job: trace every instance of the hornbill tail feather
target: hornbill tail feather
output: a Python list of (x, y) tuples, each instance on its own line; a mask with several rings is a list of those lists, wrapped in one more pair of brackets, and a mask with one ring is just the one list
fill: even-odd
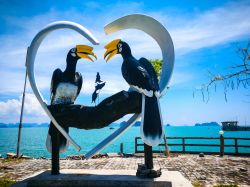
[(158, 99), (156, 96), (150, 97), (148, 97), (143, 94), (142, 95), (142, 109), (141, 130), (140, 128), (142, 140), (148, 145), (151, 146), (155, 146), (161, 143), (164, 133), (162, 123), (161, 113)]
[[(55, 129), (56, 130), (58, 131), (52, 123), (51, 122), (49, 129), (49, 130), (46, 141), (46, 146), (47, 150), (51, 153), (52, 151), (52, 139), (51, 134), (54, 134)], [(69, 145), (69, 143), (65, 137), (59, 132), (59, 152), (62, 153), (66, 151)], [(64, 130), (68, 133), (69, 132), (69, 128), (67, 127), (66, 129), (64, 126)]]

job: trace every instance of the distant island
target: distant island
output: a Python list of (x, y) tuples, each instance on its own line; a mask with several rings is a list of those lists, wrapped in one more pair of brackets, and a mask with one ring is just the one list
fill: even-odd
[[(48, 128), (49, 126), (49, 124), (47, 123), (24, 123), (22, 127), (25, 128)], [(0, 128), (17, 128), (19, 127), (19, 123), (0, 123)], [(208, 122), (206, 123), (197, 123), (193, 126), (220, 126), (217, 122)], [(120, 123), (113, 123), (108, 126), (111, 128), (120, 127), (127, 123), (124, 121)], [(134, 125), (132, 126), (136, 127), (139, 127), (141, 123), (140, 121), (136, 121)], [(173, 126), (175, 125), (166, 124), (163, 126)], [(182, 125), (185, 126), (191, 126), (193, 125)], [(179, 124), (178, 126), (180, 126)]]
[[(141, 121), (136, 121), (134, 125), (132, 126), (137, 127), (141, 125)], [(127, 123), (124, 121), (120, 123), (119, 126), (122, 126)], [(163, 125), (166, 126), (170, 126), (170, 124), (165, 124), (167, 125)]]
[[(207, 122), (205, 123), (197, 123), (194, 125), (182, 125), (183, 126), (221, 126), (216, 122)], [(141, 122), (140, 121), (136, 121), (134, 125), (132, 125), (136, 127), (140, 126)], [(120, 123), (119, 126), (121, 126), (125, 124), (127, 122), (124, 121)], [(175, 125), (166, 124), (163, 126), (173, 126)], [(180, 125), (178, 125), (178, 126), (182, 126)]]
[[(44, 128), (44, 127), (48, 128), (49, 126), (49, 124), (47, 123), (23, 123), (22, 126), (24, 128)], [(0, 128), (17, 128), (19, 127), (19, 123), (10, 123), (6, 124), (4, 123), (0, 123)]]
[(193, 126), (221, 126), (216, 122), (209, 122), (207, 123), (197, 123)]
[[(216, 122), (208, 122), (204, 123), (197, 123), (194, 125), (185, 125), (187, 124), (183, 125), (177, 125), (180, 126), (221, 126)], [(141, 122), (140, 121), (136, 121), (134, 125), (132, 126), (136, 127), (140, 126)], [(119, 124), (114, 124), (117, 126), (122, 126), (127, 122), (124, 121)], [(163, 125), (166, 126), (174, 126), (176, 125), (168, 124)]]

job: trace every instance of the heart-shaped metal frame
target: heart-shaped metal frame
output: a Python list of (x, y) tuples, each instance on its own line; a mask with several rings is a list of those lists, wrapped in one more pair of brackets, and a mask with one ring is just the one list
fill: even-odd
[[(174, 57), (175, 59), (174, 50), (174, 46), (170, 35), (165, 27), (159, 22), (153, 18), (145, 15), (139, 14), (131, 14), (133, 15), (128, 15), (120, 18), (112, 22), (104, 27), (105, 34), (111, 34), (111, 33), (126, 29), (137, 29), (143, 31), (152, 37), (157, 42), (161, 49), (163, 58), (163, 63), (161, 77), (159, 87), (160, 85), (161, 96), (166, 92), (172, 73), (174, 66)], [(141, 114), (134, 114), (126, 123), (112, 134), (105, 139), (85, 155), (86, 158), (90, 158), (102, 150), (113, 141), (117, 138), (136, 122), (139, 118)]]
[[(143, 31), (151, 36), (157, 42), (161, 49), (163, 58), (163, 63), (161, 77), (160, 82), (160, 86), (161, 96), (165, 93), (166, 89), (171, 77), (174, 65), (174, 48), (172, 40), (170, 35), (166, 29), (163, 25), (153, 18), (145, 15), (137, 14), (133, 14), (118, 19), (107, 25), (104, 28), (106, 35), (120, 30), (129, 29), (137, 29)], [(80, 152), (80, 146), (75, 143), (75, 142), (64, 130), (57, 122), (51, 114), (47, 107), (47, 104), (43, 100), (43, 98), (36, 84), (34, 73), (34, 64), (37, 51), (41, 43), (46, 36), (51, 32), (55, 30), (67, 28), (77, 31), (79, 33), (89, 40), (92, 44), (97, 45), (99, 44), (98, 40), (85, 28), (77, 23), (65, 21), (60, 21), (58, 22), (54, 22), (50, 24), (43, 29), (36, 35), (32, 41), (28, 51), (27, 58), (27, 64), (26, 64), (28, 76), (30, 83), (32, 89), (40, 104), (51, 120), (56, 127), (75, 148)], [(87, 159), (91, 157), (103, 149), (133, 125), (140, 116), (140, 114), (134, 114), (126, 123), (112, 134), (105, 139), (85, 155)]]

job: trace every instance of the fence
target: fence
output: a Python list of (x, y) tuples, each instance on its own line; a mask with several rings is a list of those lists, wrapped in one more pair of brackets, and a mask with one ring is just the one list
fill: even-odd
[[(239, 148), (250, 148), (250, 143), (247, 145), (241, 143), (241, 144), (238, 142), (249, 141), (250, 141), (250, 138), (241, 138), (229, 137), (225, 137), (221, 136), (217, 138), (218, 137), (167, 137), (167, 142), (170, 140), (177, 140), (182, 142), (180, 143), (168, 143), (168, 149), (172, 147), (175, 146), (181, 147), (181, 151), (172, 150), (170, 149), (170, 152), (175, 153), (190, 153), (195, 154), (203, 152), (203, 153), (210, 154), (219, 154), (222, 156), (225, 154), (229, 155), (233, 155), (250, 156), (250, 149), (246, 151), (242, 152), (239, 151)], [(215, 147), (219, 148), (219, 151), (208, 151), (204, 150), (200, 151), (194, 150), (189, 150), (185, 149), (188, 147)], [(135, 137), (135, 153), (143, 153), (144, 151), (139, 149), (139, 148), (145, 146), (143, 145), (145, 144), (137, 142), (142, 138), (138, 137)], [(209, 143), (189, 143), (187, 142), (191, 140), (197, 140), (195, 141), (202, 140), (214, 140), (218, 142), (218, 141), (220, 142), (216, 144), (214, 143), (207, 144)], [(226, 150), (224, 149), (228, 147), (233, 147), (235, 151), (224, 151)], [(163, 145), (165, 148), (165, 144), (159, 144), (158, 146), (162, 147)], [(153, 152), (163, 152), (158, 150), (157, 150), (153, 150)], [(231, 140), (229, 141), (226, 140)]]

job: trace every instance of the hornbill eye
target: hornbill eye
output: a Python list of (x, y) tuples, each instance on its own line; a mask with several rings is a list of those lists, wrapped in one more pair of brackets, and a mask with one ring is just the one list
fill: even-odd
[(76, 57), (76, 52), (75, 54), (76, 50), (77, 49), (73, 48), (71, 50), (71, 56)]
[(118, 50), (121, 54), (122, 50), (122, 44), (120, 42), (118, 45)]

